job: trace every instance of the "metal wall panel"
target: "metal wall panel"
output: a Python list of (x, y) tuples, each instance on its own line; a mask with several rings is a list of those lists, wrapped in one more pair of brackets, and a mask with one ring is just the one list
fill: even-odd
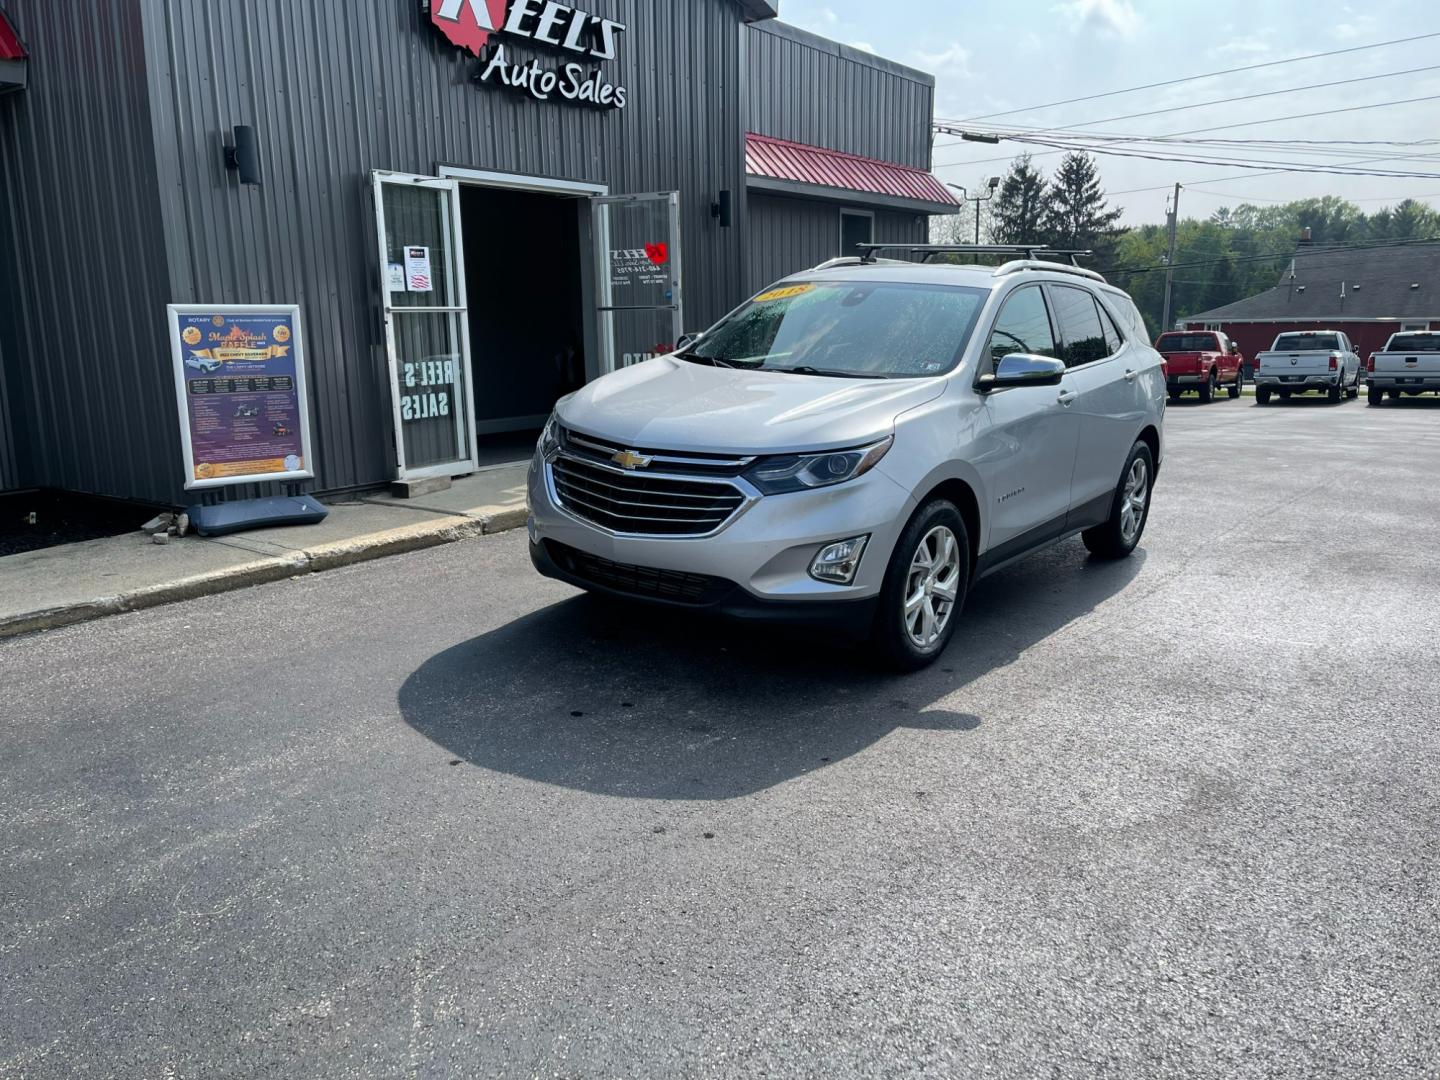
[[(12, 430), (9, 411), (8, 381), (4, 357), (3, 341), (0, 341), (0, 492), (20, 487), (20, 472)], [(0, 295), (9, 296), (9, 292)], [(5, 230), (0, 229), (0, 235)], [(4, 332), (0, 332), (1, 339)]]
[(29, 88), (0, 98), (0, 353), (4, 363), (9, 432), (0, 433), (0, 457), (9, 457), (0, 485), (49, 486), (169, 502), (183, 479), (164, 312), (168, 296), (146, 83), (140, 9), (132, 0), (90, 0), (85, 5), (57, 4), (51, 0), (6, 0), (6, 10), (32, 54)]
[[(376, 483), (389, 477), (392, 431), (384, 366), (374, 223), (368, 179), (371, 169), (430, 174), (441, 164), (607, 183), (614, 194), (677, 189), (681, 197), (686, 323), (704, 326), (739, 300), (743, 281), (740, 228), (720, 229), (709, 211), (719, 189), (743, 193), (743, 139), (739, 69), (740, 9), (732, 0), (586, 0), (585, 10), (626, 23), (617, 61), (595, 65), (629, 91), (629, 105), (619, 113), (533, 99), (523, 92), (471, 82), (476, 62), (433, 30), (418, 0), (325, 3), (285, 0), (143, 0), (155, 117), (167, 117), (156, 143), (174, 302), (296, 302), (304, 307), (319, 491)], [(256, 126), (265, 185), (243, 188), (222, 165), (221, 138), (237, 123)], [(506, 253), (467, 250), (467, 258), (504, 258)]]
[(934, 77), (778, 22), (762, 22), (747, 27), (749, 114), (749, 131), (929, 170), (931, 166), (931, 131), (934, 90)]
[[(843, 207), (838, 203), (753, 193), (749, 195), (750, 235), (747, 257), (747, 295), (752, 294), (779, 278), (814, 266), (840, 254), (840, 214)], [(928, 225), (924, 215), (876, 211), (874, 225), (874, 242), (879, 243), (926, 243)]]

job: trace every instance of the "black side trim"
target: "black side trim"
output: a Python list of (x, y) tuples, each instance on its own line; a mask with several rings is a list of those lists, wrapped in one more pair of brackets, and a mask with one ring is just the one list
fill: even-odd
[(1115, 498), (1114, 491), (1096, 497), (1077, 507), (1073, 507), (1067, 517), (1066, 528), (1067, 532), (1080, 531), (1104, 524), (1110, 518)]
[(988, 550), (977, 559), (975, 576), (977, 580), (1007, 565), (1067, 536), (1067, 515), (1062, 515)]

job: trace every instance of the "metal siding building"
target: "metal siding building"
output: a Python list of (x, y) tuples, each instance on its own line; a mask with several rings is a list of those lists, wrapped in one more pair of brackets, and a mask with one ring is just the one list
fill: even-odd
[[(775, 11), (761, 0), (575, 0), (567, 6), (625, 26), (615, 58), (589, 64), (630, 95), (625, 109), (586, 107), (479, 81), (483, 62), (442, 37), (421, 0), (296, 3), (291, 0), (93, 0), (82, 19), (43, 0), (7, 0), (7, 12), (30, 53), (29, 87), (0, 100), (0, 487), (45, 486), (173, 505), (186, 501), (166, 304), (299, 304), (303, 315), (317, 493), (380, 485), (396, 476), (399, 415), (372, 177), (377, 171), (431, 177), (452, 165), (472, 175), (455, 202), (466, 218), (462, 276), (473, 278), (471, 262), (530, 258), (518, 224), (484, 208), (508, 206), (479, 177), (564, 178), (565, 198), (536, 203), (535, 235), (574, 234), (558, 270), (586, 300), (576, 340), (586, 379), (602, 372), (597, 341), (629, 316), (597, 324), (591, 311), (598, 288), (588, 252), (599, 243), (596, 206), (576, 192), (678, 193), (678, 253), (686, 328), (706, 327), (764, 282), (839, 253), (840, 231), (835, 191), (816, 189), (814, 198), (747, 191), (746, 133), (755, 132), (927, 171), (933, 84), (922, 74), (765, 19)], [(876, 240), (922, 241), (930, 205), (897, 210), (875, 195), (854, 191), (845, 205), (874, 209)], [(490, 354), (491, 313), (466, 312), (477, 376), (476, 398), (526, 372)], [(237, 125), (254, 127), (264, 184), (240, 184), (223, 153)], [(503, 36), (519, 61), (562, 62)], [(726, 227), (712, 210), (726, 192), (734, 221)], [(519, 272), (543, 288), (545, 276), (525, 265)]]

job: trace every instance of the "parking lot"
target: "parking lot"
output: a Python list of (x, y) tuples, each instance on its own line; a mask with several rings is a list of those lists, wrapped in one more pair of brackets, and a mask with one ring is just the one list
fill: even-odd
[(949, 653), (924, 673), (895, 678), (821, 635), (783, 637), (599, 605), (531, 572), (520, 532), (0, 643), (8, 715), (0, 764), (0, 1076), (778, 1075), (1420, 1077), (1440, 1061), (1440, 690), (1434, 678), (1440, 633), (1440, 401), (1257, 404), (1249, 397), (1172, 406), (1149, 530), (1132, 560), (1097, 564), (1072, 540), (980, 583)]

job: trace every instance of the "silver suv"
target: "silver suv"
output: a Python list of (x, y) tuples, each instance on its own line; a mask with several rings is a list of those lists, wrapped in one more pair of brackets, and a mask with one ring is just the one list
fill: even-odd
[(606, 375), (559, 402), (541, 437), (529, 476), (529, 549), (539, 572), (583, 588), (755, 620), (796, 620), (861, 633), (893, 665), (912, 670), (933, 661), (949, 642), (970, 583), (1025, 555), (1078, 533), (1090, 551), (1103, 559), (1128, 556), (1143, 534), (1161, 451), (1166, 386), (1160, 358), (1130, 297), (1090, 270), (1025, 257), (994, 267), (876, 260), (872, 251), (781, 280), (672, 353)]

